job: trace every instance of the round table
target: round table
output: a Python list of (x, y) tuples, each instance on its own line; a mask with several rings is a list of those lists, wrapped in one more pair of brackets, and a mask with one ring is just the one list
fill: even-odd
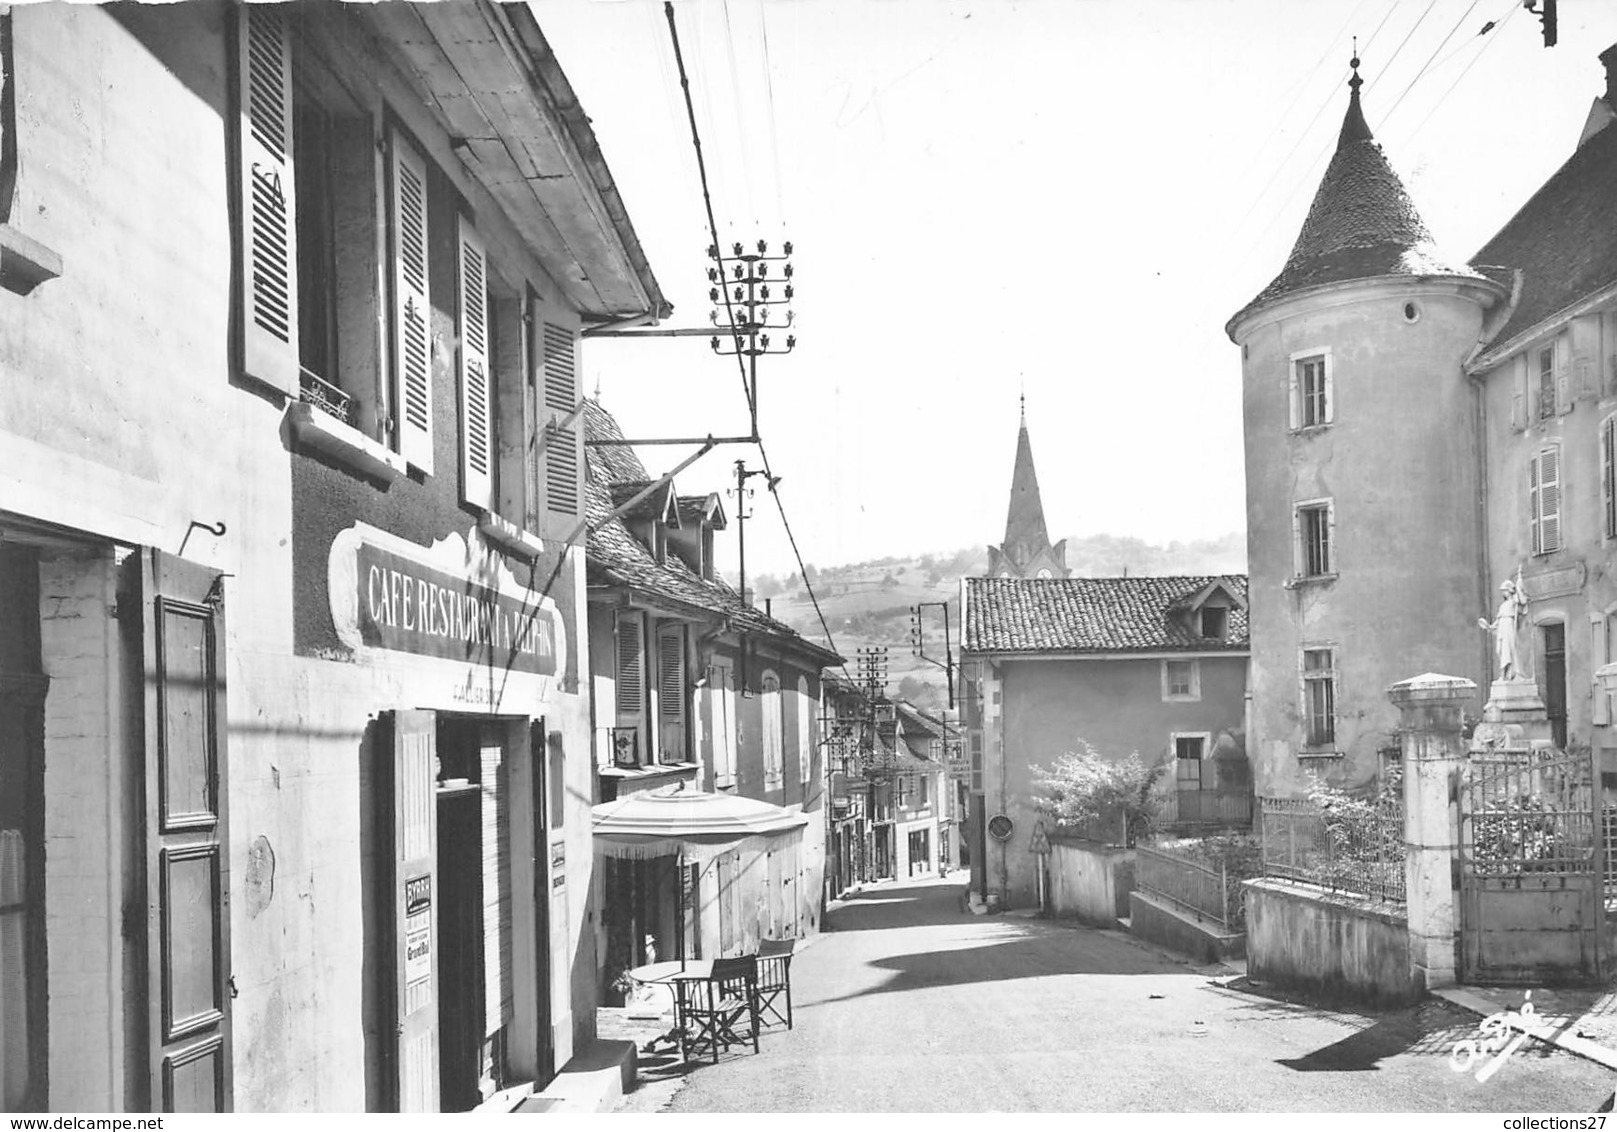
[(638, 983), (670, 983), (684, 979), (705, 980), (711, 976), (712, 960), (679, 960), (675, 959), (648, 964), (628, 970), (628, 976)]

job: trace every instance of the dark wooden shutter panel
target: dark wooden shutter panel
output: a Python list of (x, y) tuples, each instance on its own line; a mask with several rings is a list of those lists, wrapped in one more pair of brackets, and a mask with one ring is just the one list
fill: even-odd
[(383, 714), (391, 723), (390, 735), (379, 742), (379, 800), (386, 831), (378, 851), (388, 866), (382, 869), (385, 888), (380, 905), (392, 908), (392, 1043), (390, 1062), (393, 1099), (399, 1112), (438, 1112), (439, 1105), (438, 1003), (436, 998), (438, 939), (437, 933), (435, 748), (437, 715), (430, 711), (400, 710)]
[(299, 390), (299, 366), (296, 273), (297, 254), (294, 193), (292, 51), (285, 15), (278, 7), (243, 5), (237, 7), (238, 209), (241, 287), (242, 369), (248, 375), (294, 397)]
[(392, 175), (394, 388), (399, 450), (408, 462), (430, 474), (433, 468), (430, 311), (428, 273), (427, 180), (425, 162), (397, 132), (392, 137)]
[[(549, 437), (543, 460), (544, 497), (546, 516), (555, 531), (575, 526), (581, 513), (582, 422), (576, 420)], [(580, 399), (576, 352), (576, 335), (568, 327), (546, 319), (542, 331), (543, 398), (544, 418), (548, 425), (556, 426), (573, 412)]]
[(617, 619), (617, 673), (615, 699), (620, 725), (628, 726), (638, 722), (645, 699), (641, 619), (639, 614), (623, 614)]
[(492, 391), (490, 377), (489, 323), (487, 301), (487, 257), (483, 240), (471, 224), (461, 217), (459, 236), (459, 300), (461, 337), (459, 360), (461, 404), (461, 461), (462, 499), (489, 510), (496, 510), (493, 469)]
[(232, 1110), (232, 1074), (226, 789), (225, 631), (221, 574), (154, 549), (129, 559), (127, 590), (142, 616), (144, 746), (149, 1070), (151, 1108), (166, 1112), (223, 1112)]
[(686, 753), (685, 723), (687, 714), (685, 706), (686, 686), (683, 626), (664, 626), (658, 631), (659, 756), (663, 762), (685, 761)]
[(1543, 548), (1540, 518), (1541, 510), (1539, 485), (1541, 453), (1533, 455), (1529, 461), (1529, 510), (1531, 525), (1531, 536), (1534, 553), (1543, 553)]

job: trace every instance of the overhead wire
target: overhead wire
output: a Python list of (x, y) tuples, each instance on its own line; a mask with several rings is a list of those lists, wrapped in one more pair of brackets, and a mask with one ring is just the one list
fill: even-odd
[[(774, 474), (761, 436), (756, 427), (756, 404), (747, 377), (746, 365), (741, 352), (734, 352), (744, 395), (754, 422), (753, 439), (757, 445), (770, 493), (775, 500), (806, 591), (809, 595), (830, 650), (836, 652), (836, 646), (822, 607), (807, 577), (805, 564), (778, 490), (778, 478)], [(706, 217), (715, 252), (720, 248), (719, 238), (705, 158), (702, 150), (690, 85), (680, 44), (672, 0), (665, 0), (664, 9), (684, 97), (696, 155)], [(722, 282), (718, 289), (722, 295), (730, 325), (736, 325), (728, 285)], [(846, 674), (845, 661), (842, 667)]]
[(1432, 63), (1476, 7), (1480, 0), (1471, 0), (1470, 5), (1440, 42), (1388, 110), (1382, 115), (1378, 124), (1378, 129), (1384, 126), (1405, 98), (1425, 74)]
[(1401, 52), (1435, 6), (1438, 0), (1429, 0), (1427, 6), (1411, 27), (1392, 54), (1377, 72), (1375, 77), (1368, 84), (1367, 93), (1375, 88), (1383, 78), (1390, 73), (1393, 64)]
[(1408, 136), (1412, 139), (1415, 137), (1458, 86), (1460, 82), (1486, 51), (1497, 35), (1487, 39), (1490, 32), (1496, 33), (1505, 26), (1522, 6), (1517, 0), (1511, 0), (1509, 8), (1498, 21), (1492, 21), (1479, 32), (1477, 38), (1484, 38), (1483, 44), (1440, 97), (1427, 114)]

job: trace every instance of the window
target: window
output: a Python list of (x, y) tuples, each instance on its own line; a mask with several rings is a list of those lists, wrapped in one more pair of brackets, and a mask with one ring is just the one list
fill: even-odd
[(763, 749), (766, 787), (775, 788), (781, 786), (783, 762), (783, 720), (781, 687), (778, 674), (766, 669), (761, 678), (762, 745)]
[(1533, 553), (1537, 555), (1551, 554), (1561, 548), (1560, 518), (1562, 487), (1558, 445), (1541, 449), (1529, 461), (1529, 500)]
[[(383, 301), (378, 278), (376, 133), (373, 119), (318, 55), (283, 9), (245, 6), (238, 11), (238, 134), (237, 174), (243, 372), (375, 441), (399, 442), (389, 418), (389, 399), (379, 380), (385, 364), (376, 332)], [(424, 307), (424, 209), (412, 249), (421, 261)], [(428, 367), (424, 332), (419, 339), (421, 371)]]
[(1608, 416), (1600, 426), (1600, 471), (1602, 494), (1603, 537), (1610, 539), (1617, 538), (1617, 416)]
[[(647, 686), (645, 678), (645, 651), (644, 616), (639, 613), (620, 613), (616, 618), (614, 699), (618, 732), (632, 732), (634, 736), (634, 763), (641, 762), (640, 753), (646, 749), (639, 733), (645, 721)], [(615, 758), (622, 764), (621, 753), (627, 740), (614, 733)]]
[(1334, 554), (1334, 517), (1332, 504), (1328, 501), (1316, 501), (1297, 505), (1294, 518), (1296, 543), (1296, 565), (1298, 578), (1316, 578), (1332, 576), (1336, 573)]
[(1333, 416), (1331, 377), (1328, 354), (1321, 352), (1308, 352), (1292, 355), (1293, 370), (1291, 384), (1291, 428), (1298, 429), (1319, 427), (1331, 423)]
[(1335, 744), (1335, 705), (1336, 695), (1334, 661), (1334, 650), (1327, 648), (1312, 648), (1303, 650), (1302, 677), (1303, 686), (1304, 742), (1306, 747), (1312, 749), (1329, 748)]
[(1205, 735), (1175, 735), (1172, 739), (1175, 760), (1177, 789), (1194, 791), (1202, 789), (1202, 762), (1207, 740)]
[(1228, 609), (1221, 606), (1205, 606), (1200, 611), (1200, 635), (1205, 638), (1212, 639), (1225, 639), (1227, 632)]
[(1555, 416), (1557, 408), (1557, 390), (1555, 356), (1555, 347), (1553, 342), (1537, 351), (1536, 359), (1538, 416), (1541, 421)]
[(1199, 675), (1199, 663), (1194, 660), (1164, 660), (1162, 668), (1162, 698), (1166, 701), (1194, 701), (1200, 699)]

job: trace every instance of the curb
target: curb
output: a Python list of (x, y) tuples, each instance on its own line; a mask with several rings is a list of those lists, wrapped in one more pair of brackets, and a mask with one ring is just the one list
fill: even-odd
[(1539, 1040), (1612, 1069), (1617, 1069), (1617, 1051), (1590, 1040), (1565, 1031), (1576, 1023), (1576, 1019), (1570, 1018), (1560, 1025), (1543, 1024), (1531, 1029), (1520, 1025), (1514, 1012), (1501, 1012), (1495, 1003), (1461, 987), (1431, 988), (1429, 994), (1483, 1017), (1502, 1015), (1511, 1029), (1523, 1032)]

